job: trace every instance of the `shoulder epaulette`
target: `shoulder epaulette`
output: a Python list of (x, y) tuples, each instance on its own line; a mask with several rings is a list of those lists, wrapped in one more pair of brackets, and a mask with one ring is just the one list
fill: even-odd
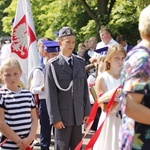
[(53, 57), (55, 58), (51, 58), (50, 60), (47, 61), (50, 63), (52, 63), (58, 59), (58, 57)]
[(84, 60), (81, 56), (77, 55), (73, 55), (76, 57), (82, 60)]

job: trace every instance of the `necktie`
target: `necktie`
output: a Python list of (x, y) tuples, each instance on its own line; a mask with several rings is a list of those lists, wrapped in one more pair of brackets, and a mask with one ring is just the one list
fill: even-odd
[(73, 69), (72, 60), (73, 59), (69, 59), (68, 62), (71, 69)]

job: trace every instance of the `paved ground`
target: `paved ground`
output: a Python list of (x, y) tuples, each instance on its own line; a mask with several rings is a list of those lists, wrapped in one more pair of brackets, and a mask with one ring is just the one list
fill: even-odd
[[(84, 147), (88, 142), (93, 134), (93, 132), (89, 132), (86, 136), (86, 137), (83, 142), (83, 149)], [(39, 141), (40, 140), (39, 137), (39, 129), (38, 127), (37, 136), (37, 140)], [(35, 150), (40, 150), (40, 147), (39, 146), (35, 146), (34, 149)], [(52, 144), (50, 147), (50, 150), (54, 150), (54, 146)], [(52, 140), (54, 143), (54, 137), (52, 135)], [(84, 135), (84, 130), (83, 133)]]

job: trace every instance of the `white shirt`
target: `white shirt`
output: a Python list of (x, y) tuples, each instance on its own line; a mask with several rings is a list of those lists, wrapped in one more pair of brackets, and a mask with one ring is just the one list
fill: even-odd
[(89, 93), (90, 103), (93, 104), (94, 104), (95, 101), (90, 91), (90, 85), (94, 85), (94, 89), (95, 87), (95, 81), (96, 77), (95, 79), (95, 73), (93, 73), (90, 75), (89, 76), (87, 80), (88, 85), (89, 89)]
[(32, 85), (31, 83), (30, 91), (34, 94), (38, 94), (40, 100), (41, 99), (45, 99), (46, 98), (45, 91), (46, 90), (42, 91), (41, 88), (44, 84), (44, 75), (43, 71), (39, 69), (35, 69), (33, 72)]
[[(73, 60), (72, 56), (70, 57), (68, 57), (61, 54), (63, 53), (60, 53), (64, 59), (67, 63), (69, 66), (69, 62), (68, 62), (70, 58)], [(73, 66), (73, 62), (72, 60), (72, 64)]]
[[(97, 44), (96, 49), (100, 49), (106, 47), (110, 47), (112, 45), (119, 44), (112, 38), (108, 44), (107, 45), (102, 41)], [(94, 57), (100, 57), (101, 55), (95, 52), (93, 56)]]
[(88, 50), (88, 54), (91, 58), (93, 56), (95, 52), (93, 51), (95, 50)]
[(99, 49), (104, 47), (108, 47), (115, 44), (119, 44), (112, 38), (109, 42), (110, 43), (106, 44), (102, 41), (97, 44), (96, 49)]

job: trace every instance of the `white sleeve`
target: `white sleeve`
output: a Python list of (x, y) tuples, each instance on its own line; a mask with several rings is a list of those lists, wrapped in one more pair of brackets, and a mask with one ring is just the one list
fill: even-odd
[(31, 85), (30, 89), (31, 93), (35, 94), (39, 94), (43, 92), (42, 90), (41, 92), (41, 88), (44, 84), (44, 73), (39, 69), (35, 69), (33, 72), (33, 77), (31, 83)]
[(95, 77), (92, 75), (90, 75), (87, 80), (89, 89), (89, 93), (90, 103), (93, 104), (94, 104), (94, 99), (90, 91), (90, 85), (95, 85)]
[(93, 86), (95, 83), (95, 77), (92, 76), (94, 75), (90, 75), (87, 80), (88, 84), (89, 87), (91, 83)]

